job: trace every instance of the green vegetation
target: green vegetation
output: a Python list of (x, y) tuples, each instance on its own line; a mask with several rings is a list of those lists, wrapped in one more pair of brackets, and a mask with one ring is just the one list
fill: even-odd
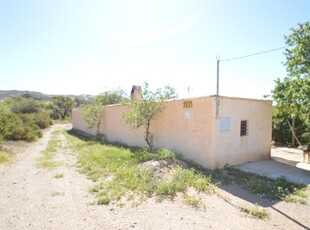
[(50, 126), (52, 122), (50, 118), (48, 113), (41, 108), (39, 102), (32, 99), (17, 98), (16, 100), (10, 99), (0, 103), (0, 140), (17, 140), (34, 141), (42, 136), (41, 130)]
[(41, 107), (40, 102), (36, 100), (32, 99), (27, 99), (20, 97), (14, 100), (11, 99), (10, 108), (11, 106), (11, 111), (14, 113), (28, 114), (37, 113), (40, 111)]
[(198, 209), (204, 207), (204, 204), (202, 198), (198, 197), (194, 195), (188, 195), (186, 192), (183, 196), (183, 199), (185, 203), (193, 207)]
[(49, 107), (52, 111), (51, 116), (53, 119), (59, 119), (63, 120), (71, 116), (71, 113), (73, 108), (74, 102), (71, 98), (63, 96), (55, 96), (57, 97), (53, 97), (49, 106)]
[(37, 167), (38, 166), (43, 168), (52, 169), (58, 166), (59, 164), (60, 163), (56, 161), (53, 159), (56, 151), (60, 144), (60, 141), (58, 140), (53, 139), (49, 141), (49, 142), (46, 149), (42, 151), (42, 155), (39, 159), (38, 157)]
[(299, 24), (297, 28), (291, 29), (291, 34), (285, 37), (285, 41), (288, 46), (285, 53), (286, 59), (285, 65), (287, 69), (288, 76), (282, 80), (278, 78), (275, 82), (275, 88), (271, 93), (271, 97), (276, 104), (274, 109), (273, 118), (273, 138), (276, 142), (280, 142), (286, 144), (290, 143), (293, 148), (296, 144), (294, 135), (290, 127), (291, 126), (299, 140), (303, 143), (307, 143), (310, 142), (310, 81), (310, 23), (306, 22), (302, 24)]
[[(78, 157), (78, 164), (82, 173), (84, 173), (97, 183), (91, 188), (91, 192), (96, 193), (98, 200), (97, 204), (107, 204), (113, 201), (118, 201), (132, 193), (141, 198), (155, 196), (159, 201), (165, 199), (174, 199), (180, 193), (186, 193), (189, 188), (194, 188), (195, 190), (207, 193), (213, 193), (215, 188), (211, 182), (211, 178), (200, 173), (196, 169), (184, 170), (178, 167), (171, 169), (167, 178), (154, 179), (154, 174), (149, 171), (141, 171), (137, 169), (138, 165), (143, 162), (153, 159), (165, 159), (176, 158), (174, 153), (165, 149), (150, 153), (145, 149), (117, 147), (106, 145), (102, 145), (93, 141), (84, 141), (71, 135), (67, 135), (69, 144)], [(196, 200), (192, 197), (185, 197), (186, 202), (198, 207), (200, 201)]]
[(228, 175), (232, 178), (230, 179), (243, 187), (248, 190), (260, 196), (271, 200), (275, 200), (280, 199), (289, 202), (295, 202), (304, 204), (307, 202), (303, 198), (307, 198), (305, 191), (307, 190), (307, 186), (302, 184), (293, 183), (288, 181), (284, 178), (273, 179), (255, 174), (243, 172), (243, 171), (233, 168), (226, 168), (228, 171)]
[(151, 133), (150, 128), (154, 117), (164, 110), (164, 100), (166, 99), (173, 98), (177, 97), (177, 96), (173, 88), (167, 86), (163, 89), (157, 89), (156, 92), (153, 92), (148, 89), (148, 83), (145, 82), (143, 88), (143, 100), (139, 100), (129, 101), (128, 106), (132, 109), (124, 115), (126, 123), (130, 125), (132, 129), (137, 129), (143, 126), (145, 133), (144, 138), (149, 148), (150, 152), (154, 151), (153, 150), (153, 143), (154, 135)]
[(65, 192), (63, 192), (53, 191), (51, 194), (52, 197), (64, 196), (65, 194)]
[(257, 205), (253, 205), (255, 206), (251, 208), (252, 207), (246, 206), (247, 205), (241, 207), (241, 211), (251, 216), (252, 217), (260, 219), (267, 219), (270, 217), (270, 213), (267, 210), (260, 207), (256, 204)]
[[(179, 157), (174, 153), (166, 149), (158, 150), (154, 152), (150, 152), (146, 149), (136, 148), (127, 148), (101, 144), (97, 142), (89, 140), (84, 140), (66, 133), (70, 147), (76, 155), (77, 154), (80, 171), (97, 183), (89, 190), (96, 194), (98, 199), (97, 204), (107, 204), (113, 202), (117, 202), (121, 205), (123, 199), (134, 200), (133, 196), (143, 200), (148, 197), (155, 197), (159, 201), (166, 199), (174, 199), (182, 195), (184, 203), (197, 208), (205, 207), (203, 201), (200, 197), (199, 193), (213, 194), (216, 190), (216, 185), (221, 184), (228, 184), (234, 182), (251, 192), (265, 198), (272, 200), (282, 200), (288, 202), (294, 202), (302, 204), (306, 204), (306, 194), (307, 186), (300, 184), (289, 182), (283, 178), (273, 179), (241, 171), (237, 169), (228, 167), (223, 170), (204, 170), (194, 165), (188, 171), (178, 167), (172, 168), (162, 176), (157, 176), (154, 172), (145, 170), (141, 171), (138, 167), (140, 163), (152, 160), (171, 159), (176, 159)], [(265, 218), (264, 210), (255, 209), (242, 210), (256, 216), (263, 215), (258, 218)], [(193, 189), (194, 193), (189, 192)]]
[(167, 198), (174, 198), (178, 192), (182, 192), (182, 193), (186, 192), (188, 188), (193, 188), (198, 191), (210, 193), (214, 193), (214, 189), (211, 185), (211, 178), (206, 176), (199, 173), (194, 169), (185, 170), (177, 167), (172, 170), (172, 178), (163, 181), (159, 184), (158, 184), (155, 192), (157, 196), (160, 199)]
[(4, 149), (1, 149), (0, 147), (0, 165), (8, 162), (11, 160), (12, 156), (9, 152)]
[(58, 173), (60, 174), (55, 174), (53, 177), (57, 179), (63, 178), (64, 176), (64, 174), (62, 173)]
[(102, 141), (103, 139), (103, 135), (101, 132), (100, 127), (104, 112), (104, 106), (106, 105), (117, 104), (121, 103), (126, 100), (124, 95), (125, 95), (124, 91), (120, 90), (116, 90), (114, 91), (108, 91), (98, 96), (97, 96), (92, 100), (87, 103), (86, 104), (82, 109), (83, 117), (87, 123), (89, 127), (90, 128), (94, 128), (96, 131), (96, 136), (98, 141)]
[(84, 107), (82, 109), (83, 117), (87, 123), (90, 129), (91, 128), (95, 128), (96, 132), (96, 136), (97, 140), (100, 140), (103, 136), (103, 135), (100, 130), (101, 122), (101, 121), (103, 117), (103, 112), (104, 114), (103, 108), (104, 108), (100, 100), (97, 99), (99, 98), (96, 98), (91, 101)]

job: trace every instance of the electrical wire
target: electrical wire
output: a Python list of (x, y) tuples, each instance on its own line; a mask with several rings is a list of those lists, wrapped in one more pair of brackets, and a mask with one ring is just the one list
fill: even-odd
[(291, 46), (283, 46), (285, 47), (281, 47), (273, 49), (272, 49), (265, 51), (255, 53), (242, 56), (238, 57), (232, 58), (221, 60), (219, 61), (221, 62), (236, 61), (234, 60), (242, 59), (254, 56), (263, 54), (272, 52), (283, 49), (290, 47)]

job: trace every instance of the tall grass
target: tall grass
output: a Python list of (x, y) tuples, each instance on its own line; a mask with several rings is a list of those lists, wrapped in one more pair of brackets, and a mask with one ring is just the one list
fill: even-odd
[(216, 185), (221, 184), (227, 184), (234, 182), (253, 193), (272, 200), (280, 199), (289, 202), (297, 202), (305, 205), (306, 192), (305, 192), (307, 186), (289, 182), (283, 178), (276, 180), (254, 174), (248, 173), (232, 168), (227, 168), (224, 170), (205, 170), (194, 165), (188, 170), (176, 167), (168, 171), (165, 176), (159, 179), (150, 171), (136, 170), (140, 163), (151, 160), (174, 159), (178, 158), (175, 153), (166, 149), (151, 153), (145, 149), (137, 148), (130, 148), (108, 145), (104, 145), (91, 140), (84, 140), (70, 134), (66, 133), (69, 145), (77, 156), (80, 171), (96, 183), (90, 190), (98, 196), (98, 204), (107, 204), (113, 201), (118, 201), (132, 193), (138, 196), (145, 197), (155, 197), (160, 201), (164, 199), (173, 199), (179, 195), (183, 197), (184, 202), (195, 207), (199, 207), (203, 206), (199, 197), (188, 193), (189, 189), (193, 189), (199, 193), (205, 193), (209, 194), (215, 192)]
[[(194, 169), (186, 170), (177, 167), (172, 169), (168, 174), (172, 174), (167, 178), (162, 178), (158, 180), (154, 180), (152, 172), (137, 170), (138, 165), (142, 162), (152, 160), (175, 159), (176, 155), (173, 152), (166, 149), (160, 150), (154, 153), (150, 153), (145, 149), (120, 147), (107, 145), (103, 145), (93, 141), (85, 141), (71, 135), (67, 135), (68, 141), (70, 146), (77, 155), (79, 168), (84, 173), (91, 179), (97, 183), (91, 188), (91, 192), (96, 193), (98, 200), (98, 204), (107, 204), (113, 201), (117, 201), (129, 194), (133, 193), (138, 196), (145, 197), (155, 196), (159, 200), (168, 199), (172, 199), (176, 197), (178, 193), (186, 193), (188, 188), (194, 188), (199, 191), (209, 193), (214, 192), (214, 187), (211, 182), (211, 178), (200, 173)], [(192, 204), (197, 206), (197, 202), (192, 202)]]
[(48, 142), (47, 148), (41, 152), (42, 154), (42, 156), (41, 157), (37, 159), (37, 166), (44, 168), (51, 169), (52, 169), (58, 166), (59, 164), (60, 163), (54, 160), (54, 155), (58, 148), (61, 143), (60, 140), (52, 139)]
[(3, 149), (1, 149), (0, 152), (0, 164), (3, 164), (8, 162), (12, 159), (12, 155), (7, 151)]

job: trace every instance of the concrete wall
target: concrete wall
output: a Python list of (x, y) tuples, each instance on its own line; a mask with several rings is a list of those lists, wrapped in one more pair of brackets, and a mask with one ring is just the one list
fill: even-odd
[[(165, 107), (164, 111), (155, 117), (151, 126), (151, 131), (154, 135), (154, 147), (161, 148), (165, 147), (180, 153), (185, 157), (205, 167), (212, 168), (222, 167), (227, 163), (231, 165), (269, 157), (271, 137), (271, 102), (265, 101), (231, 98), (221, 97), (221, 101), (219, 113), (220, 119), (215, 119), (215, 97), (202, 97), (198, 98), (173, 100), (165, 102)], [(104, 116), (102, 122), (102, 131), (109, 142), (119, 142), (128, 145), (146, 147), (144, 139), (144, 129), (132, 130), (124, 121), (123, 117), (128, 108), (121, 105), (105, 106)], [(89, 130), (87, 125), (82, 116), (81, 111), (77, 110), (73, 110), (73, 128), (91, 134), (95, 134), (94, 130)], [(240, 137), (240, 120), (244, 119), (249, 121), (249, 135), (245, 137)], [(224, 130), (227, 130), (227, 120), (230, 120), (230, 131), (220, 131), (220, 122), (222, 128), (224, 120)]]
[[(225, 164), (234, 165), (246, 162), (270, 158), (272, 121), (272, 101), (247, 99), (223, 97), (221, 97), (219, 111), (219, 119), (217, 119), (214, 134), (214, 140), (215, 140), (212, 152), (214, 156), (213, 168), (219, 168), (225, 166)], [(246, 120), (248, 123), (248, 134), (245, 136), (240, 136), (240, 126), (241, 120)], [(227, 127), (221, 130), (220, 124), (228, 124), (230, 119), (230, 129)]]
[(77, 130), (93, 136), (97, 135), (96, 134), (96, 131), (94, 129), (90, 129), (89, 126), (83, 118), (83, 117), (82, 113), (80, 109), (73, 109), (72, 112), (72, 126), (73, 130)]
[[(203, 165), (208, 165), (210, 155), (206, 154), (212, 146), (212, 142), (214, 119), (214, 99), (210, 97), (203, 97), (191, 100), (192, 106), (188, 108), (184, 108), (184, 100), (175, 100), (165, 102), (165, 109), (155, 117), (151, 126), (151, 131), (154, 135), (154, 147), (161, 148), (165, 147), (178, 152), (182, 153), (185, 158), (198, 162)], [(144, 130), (142, 126), (139, 130), (131, 129), (123, 120), (124, 113), (129, 110), (126, 106), (118, 105), (111, 105), (105, 107), (101, 130), (108, 142), (117, 142), (132, 146), (147, 147), (144, 138)], [(73, 124), (73, 129), (79, 130), (89, 134), (94, 135), (95, 131), (89, 129), (87, 123), (83, 120), (81, 110), (75, 109), (72, 114)]]

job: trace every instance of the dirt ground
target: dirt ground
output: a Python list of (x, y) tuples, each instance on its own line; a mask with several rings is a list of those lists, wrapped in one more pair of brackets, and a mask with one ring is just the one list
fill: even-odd
[[(158, 204), (155, 200), (150, 199), (137, 206), (126, 205), (125, 207), (120, 207), (114, 204), (106, 205), (92, 205), (95, 198), (88, 190), (94, 184), (76, 169), (76, 158), (66, 146), (66, 139), (61, 133), (58, 138), (62, 140), (63, 147), (58, 150), (55, 157), (57, 161), (61, 162), (61, 165), (51, 170), (36, 166), (37, 159), (41, 156), (41, 151), (45, 148), (54, 130), (71, 129), (71, 125), (61, 125), (55, 125), (46, 131), (43, 137), (35, 143), (28, 146), (22, 153), (18, 154), (17, 159), (14, 163), (0, 167), (0, 229), (93, 229), (229, 229), (306, 229), (310, 227), (310, 194), (308, 190), (308, 205), (282, 202), (270, 202), (250, 193), (236, 185), (224, 186), (218, 189), (218, 195), (204, 196), (205, 208), (199, 210), (184, 204), (180, 201), (164, 201)], [(269, 220), (261, 220), (248, 217), (236, 207), (244, 205), (252, 205), (257, 203), (267, 209), (270, 214)], [(63, 177), (57, 179), (54, 175), (62, 175)]]

